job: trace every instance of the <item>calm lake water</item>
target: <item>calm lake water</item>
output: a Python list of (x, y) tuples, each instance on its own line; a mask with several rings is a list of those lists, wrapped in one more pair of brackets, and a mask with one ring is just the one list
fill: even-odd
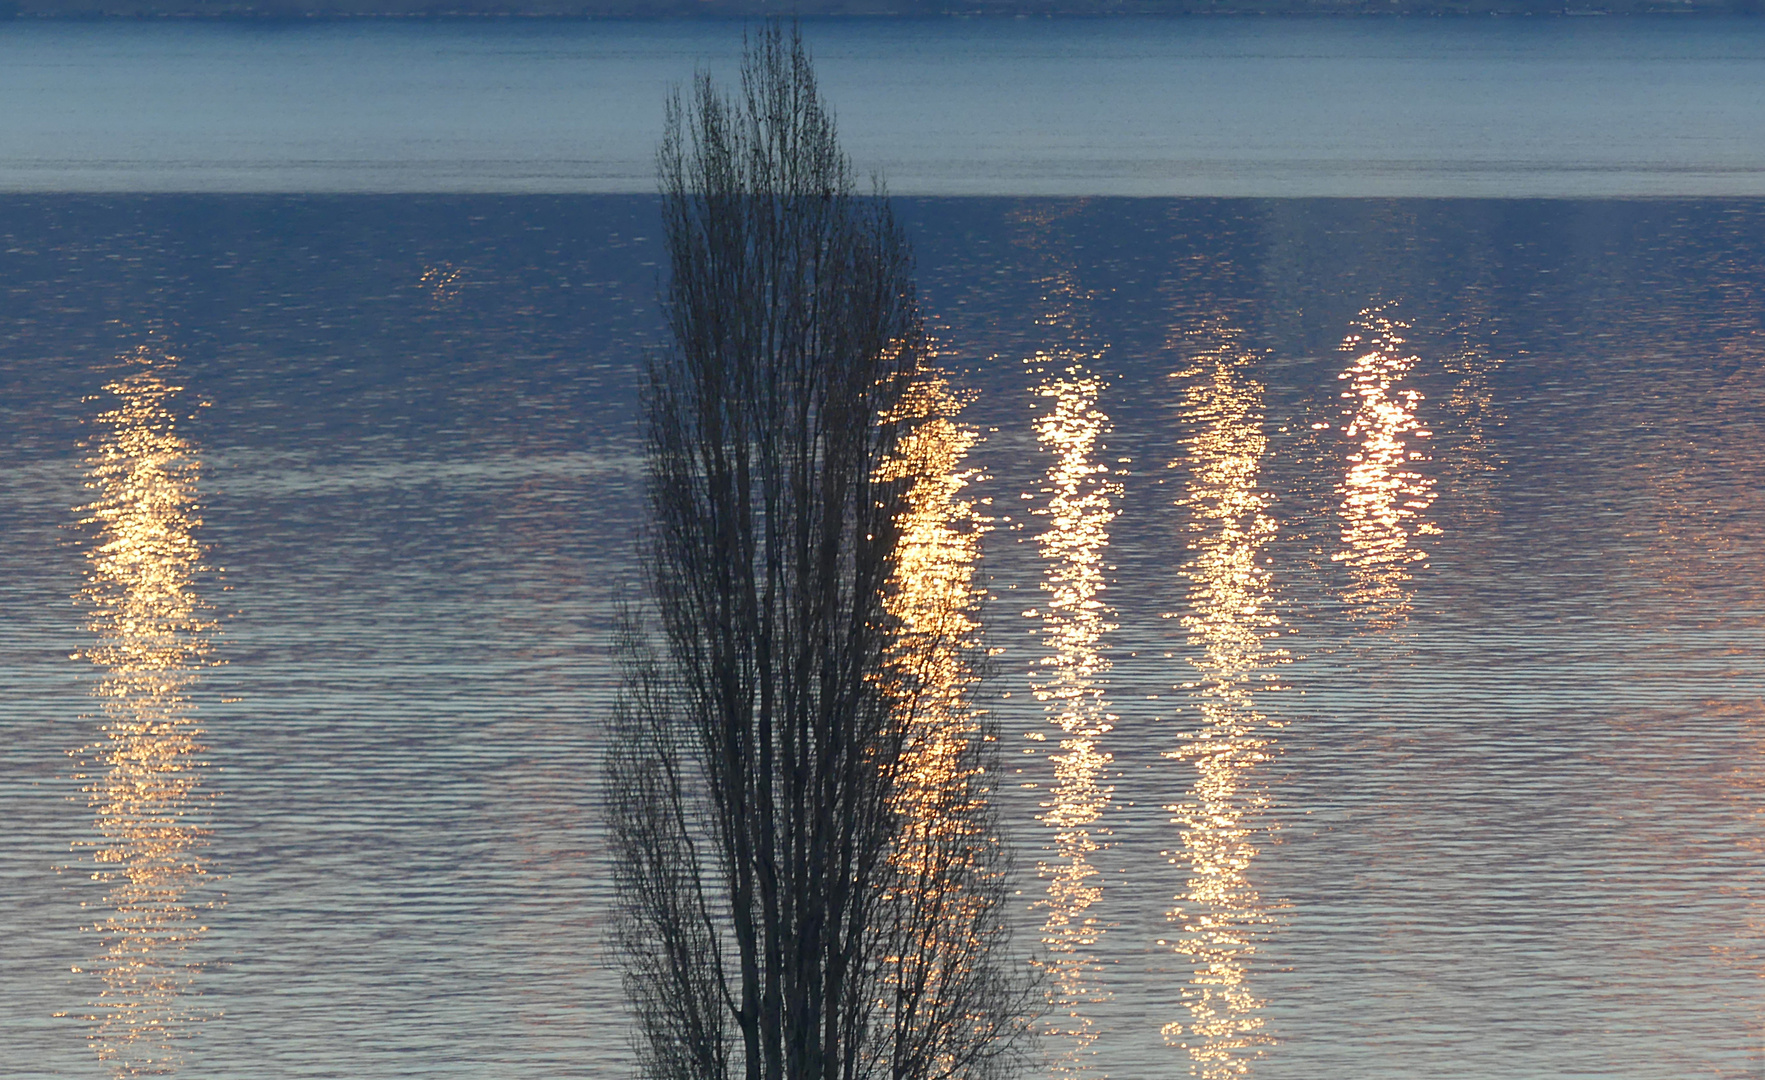
[[(1049, 1075), (1104, 1077), (1758, 1077), (1765, 1064), (1765, 237), (1760, 201), (1440, 201), (928, 199), (902, 202), (941, 355), (977, 440), (968, 453), (998, 669), (987, 694), (1005, 735), (1004, 815), (1020, 849), (1022, 941), (1050, 967)], [(0, 742), (0, 1054), (7, 1077), (106, 1077), (171, 1051), (172, 1074), (213, 1079), (622, 1076), (628, 1052), (615, 968), (602, 946), (608, 891), (595, 784), (610, 608), (634, 580), (636, 364), (656, 342), (657, 221), (646, 197), (9, 196), (0, 206)]]
[[(807, 28), (819, 70), (860, 173), (880, 170), (899, 195), (1497, 196), (1765, 195), (1765, 20), (1629, 19), (814, 21)], [(740, 43), (740, 24), (716, 21), (330, 24), (44, 23), (0, 22), (0, 191), (419, 192), (650, 192), (664, 93), (699, 67), (730, 75)]]

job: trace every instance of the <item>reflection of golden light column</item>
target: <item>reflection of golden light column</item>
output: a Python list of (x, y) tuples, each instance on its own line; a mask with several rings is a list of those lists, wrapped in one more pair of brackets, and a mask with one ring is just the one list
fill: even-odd
[(1039, 511), (1050, 519), (1038, 542), (1044, 562), (1045, 610), (1040, 613), (1044, 640), (1051, 653), (1040, 660), (1032, 687), (1063, 735), (1054, 761), (1056, 782), (1040, 819), (1055, 832), (1055, 858), (1041, 860), (1039, 871), (1049, 881), (1044, 931), (1056, 1008), (1066, 1013), (1051, 1020), (1051, 1033), (1070, 1039), (1070, 1051), (1055, 1063), (1061, 1071), (1075, 1072), (1097, 1036), (1085, 1005), (1106, 999), (1092, 951), (1103, 928), (1086, 910), (1102, 896), (1100, 876), (1090, 859), (1100, 845), (1093, 828), (1107, 806), (1111, 790), (1099, 782), (1112, 759), (1098, 744), (1114, 724), (1100, 683), (1110, 664), (1098, 651), (1102, 636), (1114, 628), (1104, 601), (1104, 554), (1121, 486), (1110, 478), (1112, 469), (1096, 458), (1110, 419), (1095, 406), (1104, 383), (1068, 352), (1059, 357), (1042, 352), (1031, 363), (1048, 374), (1036, 392), (1052, 406), (1034, 423), (1039, 441), (1055, 458), (1046, 475), (1049, 503)]
[(193, 585), (202, 554), (196, 538), (200, 464), (193, 445), (179, 433), (167, 400), (181, 389), (165, 381), (176, 361), (142, 349), (126, 359), (133, 370), (104, 388), (117, 402), (96, 418), (101, 433), (87, 461), (87, 483), (97, 498), (82, 508), (96, 532), (81, 597), (92, 612), (89, 628), (97, 641), (84, 653), (102, 672), (93, 694), (102, 700), (104, 741), (83, 751), (92, 763), (86, 787), (100, 839), (91, 843), (108, 913), (93, 926), (105, 949), (91, 964), (102, 981), (92, 1038), (98, 1054), (122, 1076), (174, 1073), (181, 1059), (178, 1044), (197, 1015), (185, 998), (195, 970), (188, 957), (209, 904), (192, 895), (210, 868), (200, 849), (206, 845), (203, 749), (188, 692), (210, 653), (211, 624)]
[(1164, 1036), (1189, 1052), (1193, 1074), (1213, 1080), (1248, 1075), (1251, 1060), (1272, 1040), (1263, 1031), (1262, 1004), (1246, 984), (1246, 968), (1261, 931), (1272, 919), (1246, 872), (1257, 852), (1252, 818), (1268, 801), (1252, 781), (1252, 770), (1272, 753), (1271, 723), (1257, 710), (1254, 692), (1286, 654), (1265, 644), (1279, 622), (1269, 609), (1269, 574), (1258, 562), (1275, 528), (1258, 485), (1268, 439), (1263, 431), (1263, 386), (1251, 376), (1252, 358), (1234, 346), (1231, 333), (1214, 333), (1225, 341), (1173, 376), (1185, 380), (1181, 412), (1190, 473), (1184, 498), (1194, 535), (1183, 573), (1189, 580), (1189, 613), (1183, 617), (1199, 679), (1186, 685), (1200, 713), (1200, 725), (1185, 735), (1186, 746), (1165, 756), (1193, 761), (1199, 770), (1186, 801), (1168, 807), (1181, 829), (1189, 881), (1170, 917), (1179, 929), (1171, 947), (1194, 963), (1194, 973), (1184, 991), (1189, 1020), (1165, 1025)]
[(963, 464), (977, 437), (973, 429), (955, 421), (963, 405), (940, 374), (930, 373), (913, 388), (903, 412), (914, 422), (884, 473), (911, 479), (888, 611), (899, 620), (899, 636), (890, 654), (890, 677), (902, 703), (913, 710), (894, 801), (905, 822), (904, 834), (892, 857), (900, 888), (913, 892), (891, 952), (898, 984), (922, 992), (911, 1011), (896, 1015), (897, 1040), (936, 1043), (934, 1028), (970, 997), (969, 977), (985, 978), (970, 962), (993, 934), (998, 836), (992, 831), (982, 764), (981, 727), (970, 697), (979, 678), (973, 661), (981, 648), (974, 571), (985, 520), (963, 492), (978, 475)]
[[(957, 777), (959, 754), (977, 730), (968, 696), (977, 679), (970, 658), (978, 646), (977, 593), (973, 582), (980, 532), (974, 501), (961, 495), (976, 474), (961, 467), (976, 438), (974, 430), (955, 422), (961, 406), (942, 377), (931, 377), (916, 385), (906, 408), (918, 420), (904, 438), (887, 470), (913, 479), (902, 529), (895, 581), (887, 602), (890, 613), (900, 620), (900, 637), (891, 654), (891, 669), (916, 711), (900, 795), (909, 807), (931, 802)], [(910, 810), (920, 829), (937, 827), (928, 814)]]
[(1415, 414), (1421, 392), (1400, 385), (1418, 360), (1402, 351), (1404, 324), (1386, 316), (1381, 307), (1362, 311), (1356, 330), (1346, 338), (1342, 349), (1359, 353), (1338, 377), (1350, 384), (1342, 394), (1354, 410), (1343, 434), (1355, 444), (1341, 489), (1342, 549), (1331, 557), (1347, 566), (1354, 581), (1346, 596), (1356, 613), (1378, 626), (1393, 626), (1408, 616), (1410, 563), (1425, 559), (1426, 553), (1412, 546), (1413, 536), (1439, 533), (1438, 527), (1421, 519), (1434, 500), (1434, 480), (1411, 469), (1408, 463), (1425, 459), (1422, 451), (1410, 449), (1411, 441), (1428, 437)]

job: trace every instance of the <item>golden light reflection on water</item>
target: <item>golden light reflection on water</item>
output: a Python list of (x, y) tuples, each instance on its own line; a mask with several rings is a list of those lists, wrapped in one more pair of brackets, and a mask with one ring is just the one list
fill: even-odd
[(885, 471), (912, 478), (888, 608), (899, 623), (899, 635), (890, 655), (890, 673), (913, 711), (894, 802), (907, 825), (891, 860), (915, 900), (904, 909), (911, 919), (894, 946), (895, 979), (908, 986), (923, 988), (925, 998), (909, 1017), (897, 1018), (907, 1039), (924, 1037), (949, 1008), (962, 1008), (967, 978), (982, 976), (970, 963), (989, 927), (991, 874), (997, 873), (999, 837), (991, 830), (979, 740), (984, 737), (971, 694), (980, 677), (974, 662), (981, 649), (978, 609), (982, 594), (973, 581), (980, 540), (988, 521), (966, 491), (980, 476), (965, 464), (978, 433), (957, 419), (964, 404), (942, 375), (932, 371), (915, 386), (903, 410), (915, 421)]
[(176, 359), (142, 348), (126, 358), (128, 373), (103, 387), (111, 404), (95, 418), (98, 435), (86, 460), (86, 487), (95, 493), (82, 523), (93, 530), (81, 600), (88, 606), (93, 642), (83, 653), (101, 672), (92, 693), (102, 701), (101, 741), (76, 751), (88, 768), (82, 775), (98, 838), (89, 843), (94, 880), (105, 885), (101, 915), (88, 927), (102, 948), (87, 967), (102, 982), (90, 1016), (92, 1045), (119, 1077), (175, 1074), (182, 1059), (181, 1046), (202, 1014), (192, 1002), (193, 947), (207, 929), (208, 828), (205, 750), (189, 692), (209, 661), (213, 624), (195, 587), (203, 552), (197, 538), (201, 464), (169, 402), (182, 388), (170, 382)]
[(1253, 1060), (1269, 1042), (1260, 1000), (1247, 982), (1247, 968), (1273, 915), (1246, 873), (1257, 853), (1258, 816), (1268, 804), (1254, 771), (1273, 754), (1273, 724), (1259, 711), (1256, 699), (1287, 655), (1268, 641), (1280, 626), (1271, 606), (1269, 571), (1262, 565), (1264, 549), (1276, 530), (1259, 486), (1268, 440), (1263, 429), (1265, 387), (1253, 377), (1253, 357), (1240, 348), (1232, 331), (1214, 326), (1201, 332), (1213, 342), (1172, 378), (1183, 380), (1180, 413), (1187, 455), (1170, 466), (1188, 465), (1189, 477), (1181, 504), (1188, 509), (1192, 535), (1182, 573), (1188, 580), (1188, 612), (1182, 616), (1198, 678), (1186, 685), (1200, 722), (1184, 733), (1185, 745), (1165, 756), (1193, 762), (1198, 772), (1184, 801), (1169, 806), (1184, 843), (1175, 860), (1189, 871), (1187, 885), (1169, 916), (1176, 933), (1166, 944), (1194, 966), (1183, 995), (1189, 1016), (1164, 1025), (1164, 1038), (1188, 1051), (1192, 1074), (1213, 1080), (1248, 1075)]
[[(1039, 443), (1054, 456), (1045, 478), (1046, 503), (1035, 511), (1049, 518), (1038, 544), (1043, 561), (1043, 608), (1025, 613), (1039, 619), (1046, 653), (1032, 674), (1032, 686), (1059, 735), (1058, 753), (1051, 755), (1055, 780), (1039, 819), (1054, 832), (1052, 853), (1039, 860), (1039, 873), (1048, 882), (1043, 932), (1054, 1007), (1048, 1031), (1058, 1040), (1054, 1068), (1061, 1073), (1081, 1073), (1097, 1036), (1090, 1007), (1107, 999), (1095, 950), (1105, 928), (1088, 910), (1102, 898), (1102, 877), (1092, 861), (1108, 832), (1096, 826), (1110, 800), (1111, 790), (1102, 780), (1113, 759), (1101, 743), (1117, 718), (1109, 712), (1103, 682), (1111, 664), (1101, 652), (1101, 639), (1116, 627), (1104, 599), (1106, 550), (1121, 488), (1100, 456), (1110, 420), (1097, 406), (1104, 384), (1075, 352), (1040, 353), (1029, 363), (1043, 378), (1035, 393), (1046, 402), (1034, 425)], [(1029, 732), (1031, 740), (1046, 741), (1046, 734)]]
[(1338, 509), (1342, 546), (1331, 558), (1346, 565), (1353, 581), (1345, 595), (1353, 613), (1375, 626), (1391, 627), (1407, 619), (1410, 600), (1411, 565), (1427, 558), (1415, 542), (1417, 537), (1439, 533), (1438, 527), (1424, 518), (1435, 498), (1434, 481), (1413, 467), (1427, 458), (1418, 443), (1429, 436), (1416, 415), (1423, 394), (1404, 383), (1418, 359), (1404, 351), (1406, 324), (1387, 316), (1385, 307), (1364, 309), (1342, 348), (1355, 356), (1338, 378), (1348, 384), (1340, 395), (1350, 403), (1350, 417), (1342, 433), (1351, 446)]
[[(892, 654), (893, 671), (916, 690), (914, 728), (903, 798), (911, 805), (929, 801), (955, 777), (957, 752), (978, 729), (968, 695), (979, 678), (971, 663), (980, 628), (977, 616), (978, 594), (973, 579), (982, 523), (973, 498), (962, 495), (978, 475), (963, 465), (977, 437), (975, 430), (956, 421), (963, 403), (952, 393), (945, 378), (936, 375), (917, 384), (906, 407), (920, 419), (902, 441), (893, 464), (914, 480), (902, 529), (895, 583), (888, 600), (889, 612), (900, 620), (901, 634)], [(927, 814), (915, 813), (927, 829), (937, 827)]]
[(466, 271), (450, 262), (443, 262), (437, 265), (427, 266), (419, 279), (418, 287), (429, 293), (432, 306), (438, 308), (446, 306), (459, 298)]

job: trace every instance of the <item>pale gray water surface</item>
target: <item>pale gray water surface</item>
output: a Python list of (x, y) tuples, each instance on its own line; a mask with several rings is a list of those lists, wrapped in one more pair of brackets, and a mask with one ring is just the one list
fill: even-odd
[[(935, 334), (978, 440), (970, 454), (998, 672), (987, 692), (1007, 741), (1001, 807), (1021, 853), (1020, 935), (1050, 966), (1049, 1075), (1325, 1079), (1761, 1076), (1765, 1057), (1765, 206), (1757, 201), (956, 200), (903, 202)], [(602, 950), (608, 892), (595, 782), (611, 608), (635, 579), (637, 365), (658, 339), (655, 203), (639, 197), (8, 197), (0, 206), (0, 795), (0, 1075), (98, 1079), (165, 1042), (168, 1074), (210, 1080), (617, 1077), (630, 1060), (614, 960)], [(192, 738), (185, 785), (128, 786), (146, 764), (81, 766), (105, 719), (159, 724), (147, 750)], [(96, 618), (82, 576), (101, 572), (138, 602), (130, 627)], [(103, 487), (102, 454), (134, 437), (132, 462), (194, 465)], [(150, 649), (158, 675), (137, 681), (103, 640)], [(162, 891), (134, 894), (88, 875), (120, 866)], [(166, 644), (192, 598), (213, 621)], [(94, 502), (141, 512), (81, 527)]]
[[(807, 33), (846, 142), (862, 172), (881, 171), (898, 194), (1341, 196), (1765, 195), (1765, 19), (1264, 20), (1195, 18), (1171, 20), (812, 20)], [(485, 22), (376, 24), (0, 23), (0, 191), (399, 192), (649, 192), (665, 91), (702, 66), (729, 77), (742, 28), (729, 22)]]

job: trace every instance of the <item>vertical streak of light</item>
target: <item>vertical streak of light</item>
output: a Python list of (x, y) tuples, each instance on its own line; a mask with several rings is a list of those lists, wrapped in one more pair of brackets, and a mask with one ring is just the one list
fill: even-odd
[(1439, 528), (1423, 518), (1435, 499), (1434, 481), (1411, 466), (1426, 459), (1424, 452), (1411, 446), (1432, 433), (1422, 428), (1416, 412), (1423, 394), (1403, 384), (1419, 358), (1403, 352), (1405, 324), (1386, 315), (1384, 306), (1364, 309), (1342, 347), (1354, 357), (1338, 378), (1348, 384), (1340, 396), (1349, 402), (1350, 418), (1343, 432), (1350, 443), (1349, 466), (1339, 489), (1341, 548), (1331, 558), (1346, 565), (1353, 582), (1345, 595), (1353, 614), (1377, 628), (1392, 628), (1407, 620), (1410, 602), (1410, 565), (1426, 559), (1426, 553), (1413, 543), (1416, 536), (1439, 534)]
[(962, 406), (942, 377), (934, 377), (919, 383), (907, 408), (921, 420), (902, 441), (895, 463), (912, 482), (902, 527), (895, 581), (886, 606), (900, 622), (900, 638), (891, 654), (891, 673), (911, 692), (915, 710), (900, 795), (917, 833), (936, 831), (942, 820), (932, 812), (941, 792), (960, 779), (962, 751), (979, 728), (970, 704), (970, 692), (979, 679), (969, 660), (979, 641), (978, 594), (973, 579), (982, 526), (974, 501), (962, 493), (976, 478), (976, 471), (962, 467), (977, 433), (955, 420)]
[(1077, 353), (1039, 353), (1031, 362), (1045, 377), (1035, 392), (1050, 406), (1034, 423), (1038, 440), (1055, 458), (1046, 472), (1047, 505), (1036, 512), (1050, 519), (1039, 539), (1046, 602), (1040, 616), (1047, 651), (1032, 676), (1032, 688), (1060, 733), (1059, 752), (1053, 756), (1055, 784), (1039, 818), (1054, 832), (1053, 857), (1040, 859), (1039, 872), (1048, 883), (1043, 932), (1056, 1012), (1049, 1030), (1068, 1047), (1054, 1062), (1058, 1071), (1078, 1075), (1098, 1034), (1086, 1008), (1107, 999), (1095, 953), (1104, 927), (1088, 909), (1102, 897), (1101, 874), (1091, 861), (1107, 831), (1096, 827), (1110, 800), (1110, 788), (1101, 782), (1113, 759), (1101, 744), (1117, 718), (1109, 712), (1103, 682), (1111, 664), (1100, 652), (1101, 639), (1115, 627), (1102, 596), (1105, 586), (1105, 551), (1121, 488), (1099, 456), (1110, 418), (1096, 406), (1105, 382), (1087, 370)]
[(924, 989), (910, 1016), (896, 1015), (897, 1038), (948, 1056), (935, 1036), (950, 1012), (974, 1004), (970, 979), (984, 976), (970, 961), (989, 944), (999, 837), (992, 831), (981, 752), (982, 727), (971, 698), (979, 677), (973, 662), (980, 649), (979, 591), (974, 580), (980, 540), (988, 522), (965, 491), (980, 476), (965, 464), (978, 433), (957, 420), (964, 403), (935, 371), (917, 383), (904, 409), (915, 422), (885, 470), (911, 480), (888, 609), (898, 621), (900, 635), (889, 656), (889, 676), (913, 710), (894, 801), (905, 822), (904, 836), (891, 857), (901, 888), (915, 894), (893, 950), (894, 978), (902, 985)]
[(102, 741), (75, 752), (90, 764), (80, 777), (94, 814), (93, 879), (105, 886), (103, 915), (91, 927), (103, 949), (89, 964), (102, 983), (90, 1020), (95, 1051), (119, 1076), (175, 1075), (182, 1060), (181, 1046), (201, 1016), (189, 999), (196, 971), (189, 952), (208, 928), (201, 923), (212, 904), (200, 896), (212, 868), (202, 850), (208, 843), (205, 751), (190, 695), (200, 669), (210, 663), (212, 623), (195, 586), (203, 552), (197, 538), (201, 465), (194, 445), (180, 433), (168, 400), (183, 388), (167, 382), (177, 361), (142, 347), (125, 359), (132, 371), (103, 387), (114, 403), (95, 418), (100, 432), (86, 461), (86, 484), (96, 497), (78, 510), (95, 533), (80, 598), (90, 613), (91, 644), (83, 653), (100, 671), (92, 693), (102, 701)]
[(1246, 984), (1247, 967), (1272, 916), (1246, 873), (1257, 853), (1255, 820), (1269, 801), (1255, 782), (1254, 770), (1273, 754), (1272, 723), (1257, 709), (1256, 692), (1286, 655), (1266, 642), (1280, 624), (1270, 608), (1270, 573), (1259, 563), (1275, 528), (1259, 483), (1268, 440), (1263, 430), (1265, 387), (1252, 376), (1253, 358), (1237, 346), (1231, 331), (1214, 327), (1209, 335), (1221, 341), (1173, 376), (1184, 381), (1181, 412), (1190, 476), (1180, 504), (1188, 508), (1192, 535), (1182, 573), (1189, 581), (1187, 613), (1182, 616), (1198, 678), (1184, 685), (1200, 715), (1200, 725), (1183, 735), (1187, 744), (1165, 756), (1194, 762), (1197, 772), (1186, 800), (1166, 807), (1181, 830), (1183, 848), (1175, 861), (1188, 866), (1188, 883), (1168, 917), (1176, 928), (1175, 940), (1164, 943), (1193, 963), (1193, 973), (1183, 993), (1189, 1017), (1164, 1025), (1164, 1038), (1188, 1051), (1192, 1075), (1214, 1080), (1247, 1076), (1252, 1062), (1273, 1039), (1264, 1031), (1263, 1003)]

